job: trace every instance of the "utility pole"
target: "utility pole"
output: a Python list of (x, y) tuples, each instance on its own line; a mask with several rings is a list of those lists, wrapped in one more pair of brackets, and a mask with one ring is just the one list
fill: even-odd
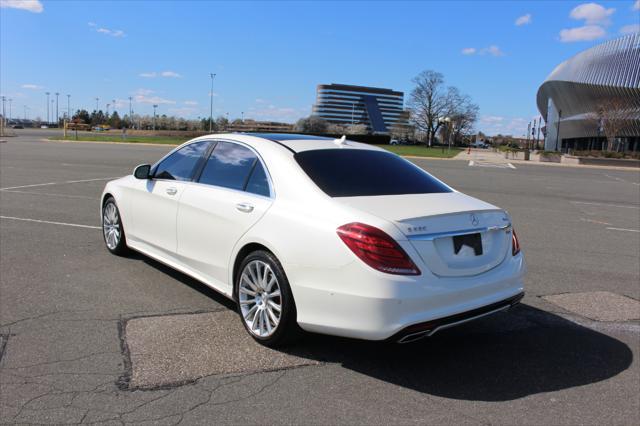
[(55, 93), (56, 97), (56, 123), (60, 122), (59, 121), (59, 102), (58, 104), (59, 96), (59, 92), (57, 92)]
[(67, 106), (67, 119), (69, 120), (71, 119), (70, 110), (70, 94), (68, 94), (66, 95), (68, 99)]
[(153, 129), (155, 132), (156, 128), (156, 109), (158, 106), (159, 105), (155, 104), (153, 106)]
[(45, 93), (47, 97), (46, 110), (47, 108), (47, 124), (49, 124), (50, 123), (49, 118), (49, 98), (50, 92), (45, 92)]
[(216, 74), (214, 73), (210, 73), (211, 81), (210, 102), (210, 109), (209, 126), (209, 130), (210, 134), (212, 132), (213, 112), (213, 83), (216, 76)]

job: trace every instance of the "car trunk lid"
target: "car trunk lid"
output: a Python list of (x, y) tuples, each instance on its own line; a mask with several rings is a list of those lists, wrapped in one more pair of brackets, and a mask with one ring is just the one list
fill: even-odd
[(366, 197), (348, 197), (335, 199), (345, 204), (394, 223), (416, 250), (424, 262), (433, 274), (445, 277), (456, 277), (477, 275), (494, 268), (504, 260), (509, 250), (511, 242), (511, 222), (506, 212), (492, 205), (457, 192), (449, 193), (418, 194)]

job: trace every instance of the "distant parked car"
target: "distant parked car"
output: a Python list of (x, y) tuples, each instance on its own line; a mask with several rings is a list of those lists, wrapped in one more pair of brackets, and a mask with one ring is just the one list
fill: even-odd
[(15, 124), (11, 126), (14, 129), (23, 129), (25, 128), (21, 125), (19, 124)]
[(471, 146), (476, 148), (487, 149), (489, 148), (489, 145), (482, 141), (478, 141), (480, 142), (474, 142)]
[(43, 129), (47, 129), (50, 128), (46, 125), (41, 125), (40, 128)]

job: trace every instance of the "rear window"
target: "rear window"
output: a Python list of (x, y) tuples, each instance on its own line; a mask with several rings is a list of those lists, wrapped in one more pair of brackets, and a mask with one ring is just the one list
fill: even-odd
[(449, 188), (422, 170), (405, 160), (391, 153), (379, 151), (347, 149), (307, 150), (295, 154), (296, 161), (318, 187), (331, 197), (341, 197), (441, 193), (452, 192)]

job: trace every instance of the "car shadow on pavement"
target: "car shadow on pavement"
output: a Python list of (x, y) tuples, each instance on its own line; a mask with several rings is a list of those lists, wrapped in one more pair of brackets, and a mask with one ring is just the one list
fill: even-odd
[[(312, 334), (308, 334), (298, 343), (281, 351), (292, 355), (326, 363), (337, 363), (348, 369), (386, 382), (432, 395), (461, 400), (482, 401), (508, 401), (535, 394), (566, 389), (598, 382), (614, 377), (628, 368), (633, 361), (633, 352), (624, 342), (551, 313), (522, 303), (508, 312), (497, 314), (441, 332), (429, 338), (406, 344), (371, 342)], [(196, 280), (140, 254), (139, 259), (232, 311), (236, 310), (235, 303)]]
[(629, 347), (623, 342), (550, 313), (525, 305), (520, 305), (510, 312), (499, 314), (448, 330), (424, 340), (403, 345), (366, 342), (315, 335), (310, 335), (297, 347), (290, 350), (292, 354), (309, 357), (326, 362), (339, 363), (346, 368), (380, 380), (428, 394), (454, 399), (478, 401), (507, 401), (539, 393), (561, 390), (606, 380), (626, 370), (634, 358)]

